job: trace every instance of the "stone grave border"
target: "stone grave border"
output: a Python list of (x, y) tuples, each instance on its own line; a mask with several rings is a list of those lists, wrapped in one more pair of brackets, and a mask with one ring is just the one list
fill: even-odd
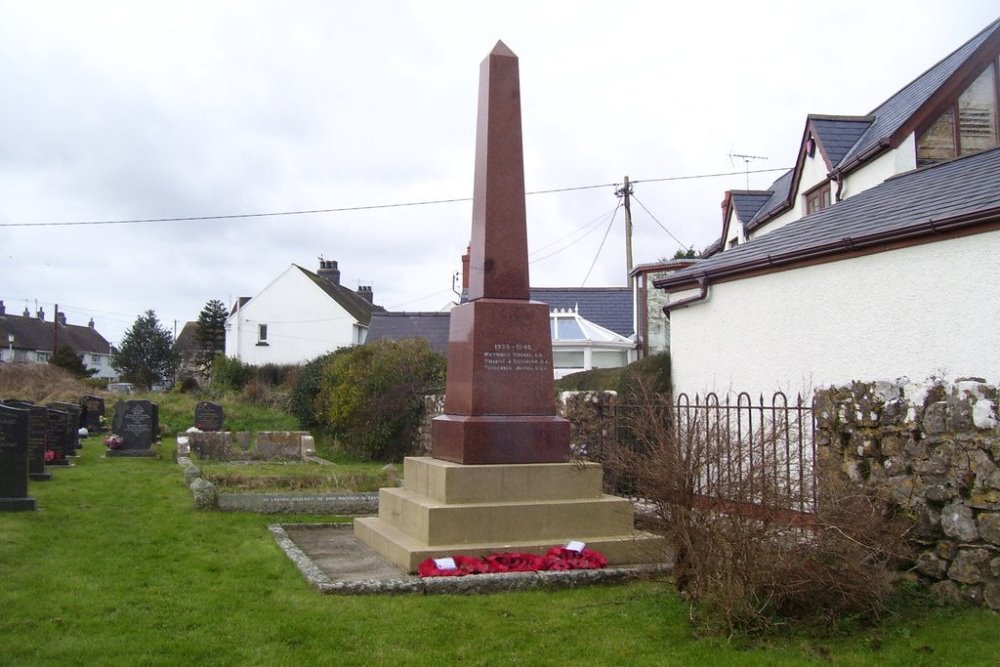
[[(378, 492), (315, 494), (273, 493), (222, 493), (210, 482), (201, 476), (201, 468), (194, 463), (190, 457), (181, 456), (176, 459), (183, 471), (185, 483), (191, 492), (196, 509), (208, 509), (224, 511), (241, 511), (268, 514), (326, 514), (346, 516), (372, 515), (378, 512)], [(320, 459), (314, 462), (329, 463)]]
[[(278, 545), (295, 565), (311, 587), (324, 594), (355, 595), (390, 594), (484, 594), (537, 589), (561, 589), (600, 584), (620, 584), (672, 573), (671, 564), (647, 564), (624, 566), (610, 566), (603, 569), (498, 573), (469, 575), (457, 577), (421, 577), (400, 572), (398, 578), (342, 581), (336, 581), (321, 570), (313, 561), (289, 536), (283, 524), (270, 524), (268, 529)], [(334, 524), (324, 523), (286, 524), (295, 528), (353, 531), (353, 523)]]

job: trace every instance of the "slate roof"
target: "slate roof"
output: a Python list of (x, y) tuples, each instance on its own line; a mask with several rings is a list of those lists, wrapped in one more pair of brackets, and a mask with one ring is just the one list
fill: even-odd
[(372, 313), (366, 342), (381, 340), (397, 341), (417, 337), (426, 339), (434, 351), (447, 356), (448, 348), (450, 312), (391, 312), (379, 311)]
[(875, 119), (874, 117), (846, 117), (809, 115), (809, 123), (814, 130), (822, 147), (832, 166), (838, 165), (844, 157), (873, 123)]
[[(45, 352), (52, 352), (54, 335), (53, 322), (41, 320), (36, 317), (6, 314), (0, 317), (0, 344), (7, 347), (10, 333), (14, 335), (13, 348), (21, 350), (31, 350)], [(94, 329), (88, 326), (65, 324), (58, 324), (58, 346), (68, 345), (77, 353), (110, 354), (111, 347), (108, 341)]]
[(566, 288), (548, 287), (546, 288), (530, 288), (530, 298), (535, 301), (546, 303), (550, 308), (569, 309), (578, 308), (580, 315), (590, 321), (627, 338), (633, 334), (633, 297), (631, 289), (627, 287), (585, 288)]
[(770, 199), (771, 195), (771, 191), (731, 191), (732, 203), (737, 215), (737, 219), (742, 223), (747, 224), (754, 216)]
[(843, 169), (852, 166), (852, 162), (860, 160), (868, 151), (873, 149), (900, 129), (963, 64), (981, 46), (1000, 29), (1000, 19), (998, 19), (942, 60), (933, 66), (873, 110), (869, 115), (875, 118), (874, 122), (838, 164), (837, 168)]
[(787, 202), (789, 198), (795, 170), (790, 169), (773, 182), (768, 190), (771, 194), (768, 200), (758, 211), (747, 225), (747, 231), (750, 232), (760, 225), (763, 220), (772, 212)]
[(382, 306), (374, 305), (363, 298), (354, 291), (342, 285), (336, 284), (300, 266), (292, 264), (297, 268), (349, 313), (354, 319), (363, 324), (368, 325), (371, 319), (372, 313), (385, 311)]
[(771, 233), (709, 258), (654, 283), (655, 287), (672, 290), (696, 287), (699, 277), (709, 280), (735, 277), (754, 271), (778, 267), (802, 260), (828, 257), (831, 262), (837, 255), (868, 247), (877, 247), (896, 240), (930, 237), (946, 230), (1000, 220), (1000, 147), (895, 176), (876, 186), (826, 209), (800, 219)]

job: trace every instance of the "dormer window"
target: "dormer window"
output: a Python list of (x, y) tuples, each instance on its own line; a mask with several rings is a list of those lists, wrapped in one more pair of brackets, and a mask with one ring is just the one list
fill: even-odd
[(983, 71), (953, 103), (949, 104), (937, 119), (917, 137), (917, 166), (924, 166), (959, 156), (980, 152), (998, 145), (997, 88), (997, 62), (989, 64)]
[(829, 207), (831, 202), (831, 190), (829, 182), (825, 182), (823, 185), (805, 194), (806, 208), (806, 214), (809, 215)]

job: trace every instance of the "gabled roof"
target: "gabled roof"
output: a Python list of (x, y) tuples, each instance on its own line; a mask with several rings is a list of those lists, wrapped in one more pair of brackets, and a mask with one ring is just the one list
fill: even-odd
[(381, 306), (374, 305), (360, 296), (354, 291), (344, 286), (332, 282), (312, 272), (297, 265), (292, 264), (326, 293), (356, 320), (368, 326), (373, 312), (385, 311)]
[(450, 312), (391, 312), (380, 311), (372, 313), (366, 343), (381, 339), (396, 341), (417, 337), (426, 339), (434, 351), (447, 356), (448, 348), (450, 317)]
[(582, 317), (616, 333), (627, 337), (633, 335), (633, 301), (632, 290), (627, 287), (581, 288), (548, 288), (530, 288), (530, 299), (547, 304), (551, 309), (577, 309)]
[(754, 216), (770, 199), (772, 193), (769, 191), (732, 191), (732, 204), (739, 221), (744, 224), (748, 223)]
[(876, 119), (872, 116), (858, 117), (809, 114), (807, 125), (814, 131), (819, 147), (827, 161), (827, 166), (831, 169), (840, 163), (845, 156)]
[(955, 92), (963, 79), (973, 72), (966, 70), (969, 63), (978, 63), (978, 58), (974, 58), (980, 50), (995, 50), (1000, 36), (1000, 19), (997, 19), (983, 30), (874, 109), (869, 115), (875, 118), (874, 122), (835, 167), (837, 171), (848, 171), (880, 148), (896, 145), (913, 130), (922, 117), (934, 112), (935, 99), (939, 94)]
[(943, 232), (1000, 223), (1000, 147), (895, 176), (876, 186), (823, 210), (795, 221), (782, 228), (725, 252), (703, 260), (691, 267), (654, 282), (656, 287), (672, 291), (692, 288), (722, 279), (734, 279), (749, 273), (765, 270), (777, 270), (802, 261), (835, 261), (837, 256), (867, 249), (876, 250), (896, 241), (930, 242)]
[[(36, 318), (6, 314), (0, 317), (0, 342), (7, 346), (9, 340), (8, 335), (14, 334), (13, 348), (17, 349), (53, 352), (54, 332), (53, 322)], [(69, 345), (76, 353), (109, 354), (111, 350), (109, 342), (92, 327), (68, 324), (58, 324), (58, 346)]]

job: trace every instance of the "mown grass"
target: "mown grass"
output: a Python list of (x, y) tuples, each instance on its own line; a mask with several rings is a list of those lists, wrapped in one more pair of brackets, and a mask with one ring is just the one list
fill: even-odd
[[(688, 609), (666, 581), (562, 591), (537, 591), (481, 596), (417, 596), (351, 597), (324, 596), (312, 591), (266, 531), (269, 516), (195, 511), (177, 466), (171, 462), (169, 441), (160, 460), (103, 458), (98, 438), (89, 438), (75, 468), (54, 470), (54, 480), (30, 485), (39, 506), (37, 513), (0, 514), (0, 665), (512, 665), (825, 665), (996, 665), (996, 615), (980, 610), (914, 609), (876, 629), (828, 639), (793, 636), (754, 643), (693, 635)], [(281, 521), (335, 521), (333, 517), (291, 516)]]

